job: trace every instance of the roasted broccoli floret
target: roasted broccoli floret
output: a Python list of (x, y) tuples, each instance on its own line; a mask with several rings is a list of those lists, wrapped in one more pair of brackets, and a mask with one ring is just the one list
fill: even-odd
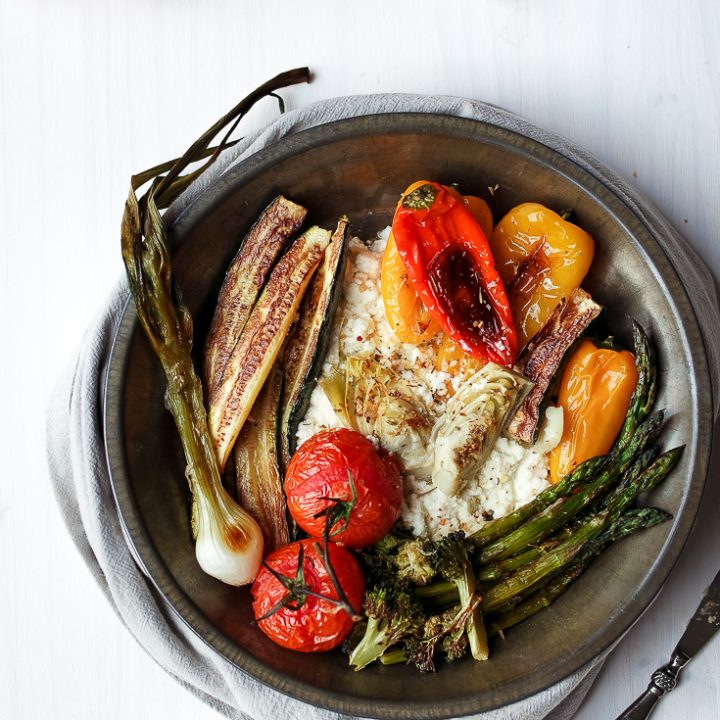
[(358, 671), (381, 656), (387, 649), (409, 637), (420, 633), (425, 618), (422, 607), (419, 602), (403, 588), (391, 588), (386, 585), (377, 586), (366, 592), (363, 608), (367, 616), (367, 626), (363, 637), (350, 654), (350, 664)]
[(417, 539), (415, 540), (407, 541), (398, 547), (395, 560), (399, 577), (418, 586), (426, 585), (437, 573), (429, 555), (428, 547), (433, 544)]
[(472, 606), (463, 606), (457, 605), (439, 614), (427, 617), (419, 640), (417, 636), (408, 640), (407, 644), (408, 659), (424, 672), (435, 672), (435, 667), (434, 657), (439, 646), (444, 651), (447, 659), (451, 661), (459, 658), (467, 651), (468, 643), (465, 627), (472, 610)]

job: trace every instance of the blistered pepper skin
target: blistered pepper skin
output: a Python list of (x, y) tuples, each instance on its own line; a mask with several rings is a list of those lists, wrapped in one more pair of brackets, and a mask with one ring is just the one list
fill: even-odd
[(629, 352), (596, 347), (592, 341), (584, 340), (571, 357), (563, 373), (559, 389), (558, 404), (563, 410), (563, 433), (561, 441), (550, 454), (550, 480), (556, 484), (577, 465), (587, 459), (607, 453), (611, 448), (622, 426), (638, 377), (634, 355)]
[(499, 221), (490, 239), (491, 248), (497, 269), (506, 286), (521, 349), (538, 332), (562, 298), (581, 284), (589, 269), (594, 255), (594, 240), (588, 233), (539, 203), (524, 203), (514, 208)]
[(436, 183), (427, 182), (404, 196), (394, 215), (392, 231), (410, 283), (429, 313), (447, 335), (467, 353), (481, 361), (492, 361), (504, 366), (512, 366), (517, 354), (517, 337), (504, 286), (495, 266), (485, 233), (464, 202), (453, 192)]
[[(383, 256), (381, 274), (381, 286), (386, 318), (397, 339), (403, 342), (417, 345), (430, 340), (441, 332), (441, 328), (426, 310), (422, 302), (408, 280), (406, 270), (397, 248), (394, 236), (391, 231)], [(473, 196), (464, 196), (452, 187), (447, 186), (444, 188), (466, 207), (489, 238), (493, 228), (493, 218), (489, 205), (483, 199)], [(427, 182), (423, 180), (412, 183), (403, 193), (403, 197)]]

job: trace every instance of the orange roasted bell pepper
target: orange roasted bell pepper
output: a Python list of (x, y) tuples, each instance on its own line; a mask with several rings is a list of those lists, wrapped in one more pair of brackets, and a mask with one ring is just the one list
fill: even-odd
[(559, 390), (558, 403), (563, 409), (563, 434), (560, 442), (550, 454), (550, 481), (556, 483), (580, 463), (589, 458), (607, 453), (611, 448), (622, 426), (638, 376), (634, 356), (631, 352), (596, 347), (592, 341), (584, 340), (571, 357), (563, 373)]
[(590, 267), (594, 253), (594, 241), (588, 233), (547, 208), (537, 203), (524, 203), (514, 208), (499, 221), (490, 239), (490, 244), (497, 268), (505, 284), (518, 334), (519, 349), (523, 347), (545, 323), (559, 302), (581, 284)]

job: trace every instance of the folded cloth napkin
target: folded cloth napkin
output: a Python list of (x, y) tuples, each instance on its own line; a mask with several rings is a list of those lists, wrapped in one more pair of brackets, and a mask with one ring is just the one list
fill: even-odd
[[(50, 471), (60, 508), (75, 543), (114, 610), (139, 643), (178, 682), (227, 717), (248, 720), (272, 720), (301, 717), (310, 720), (343, 720), (349, 716), (310, 706), (269, 689), (215, 653), (191, 632), (168, 606), (135, 563), (123, 535), (110, 484), (103, 440), (102, 385), (112, 337), (129, 295), (124, 279), (113, 291), (105, 307), (87, 333), (74, 366), (57, 387), (51, 400), (48, 422), (48, 454)], [(720, 400), (720, 317), (712, 276), (697, 256), (656, 210), (638, 197), (633, 189), (578, 147), (499, 108), (461, 98), (406, 95), (372, 95), (329, 100), (286, 113), (265, 128), (249, 136), (223, 154), (216, 164), (187, 190), (164, 215), (170, 224), (220, 175), (255, 152), (289, 133), (346, 117), (392, 112), (429, 112), (477, 119), (528, 135), (568, 157), (614, 189), (618, 196), (658, 231), (657, 236), (684, 283), (698, 317), (710, 362), (716, 415)], [(601, 667), (603, 656), (568, 678), (538, 694), (500, 710), (474, 715), (475, 720), (565, 720), (573, 716)]]

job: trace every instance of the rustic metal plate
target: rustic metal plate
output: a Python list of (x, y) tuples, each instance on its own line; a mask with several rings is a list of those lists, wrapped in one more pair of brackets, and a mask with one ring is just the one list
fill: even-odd
[[(136, 323), (134, 307), (127, 306), (114, 343), (107, 379), (105, 425), (108, 460), (121, 520), (139, 563), (179, 616), (214, 650), (271, 687), (312, 704), (355, 715), (397, 719), (446, 718), (496, 708), (527, 697), (574, 673), (620, 638), (648, 607), (670, 572), (692, 528), (705, 481), (710, 451), (711, 395), (705, 353), (695, 317), (682, 284), (651, 231), (614, 192), (576, 164), (537, 141), (487, 123), (439, 115), (389, 114), (343, 120), (292, 135), (257, 153), (217, 181), (178, 218), (171, 229), (176, 277), (196, 318), (196, 345), (201, 345), (224, 270), (239, 241), (264, 206), (280, 192), (309, 207), (309, 221), (333, 228), (339, 213), (348, 213), (355, 233), (367, 237), (388, 224), (401, 189), (420, 178), (459, 183), (465, 193), (487, 196), (497, 219), (517, 202), (536, 200), (558, 210), (573, 207), (579, 224), (596, 237), (597, 254), (585, 287), (608, 308), (606, 324), (627, 341), (627, 313), (637, 318), (651, 333), (659, 349), (661, 391), (658, 406), (668, 408), (669, 422), (661, 440), (666, 447), (684, 443), (688, 446), (677, 469), (651, 500), (674, 514), (674, 520), (614, 545), (551, 607), (492, 643), (492, 660), (481, 665), (468, 660), (445, 666), (436, 675), (423, 675), (406, 666), (377, 666), (353, 673), (339, 652), (304, 657), (274, 645), (253, 625), (248, 589), (233, 589), (203, 574), (197, 566), (189, 529), (188, 498), (181, 447), (170, 414), (163, 408), (163, 375)], [(500, 185), (492, 198), (486, 189)]]

